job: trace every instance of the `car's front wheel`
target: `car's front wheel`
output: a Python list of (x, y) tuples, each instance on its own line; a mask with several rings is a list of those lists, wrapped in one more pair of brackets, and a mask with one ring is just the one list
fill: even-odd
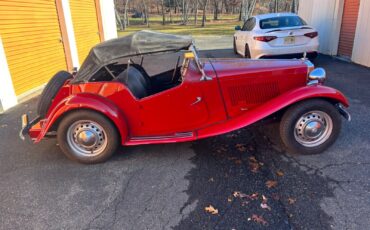
[(289, 108), (283, 115), (280, 125), (280, 133), (282, 141), (288, 151), (292, 153), (309, 154), (317, 154), (322, 152), (332, 145), (339, 135), (341, 128), (341, 116), (339, 112), (331, 102), (319, 99), (315, 99), (311, 100), (305, 101), (296, 104)]
[(109, 120), (104, 116), (96, 112), (87, 110), (83, 110), (70, 113), (60, 122), (57, 133), (57, 137), (60, 147), (66, 156), (71, 159), (82, 163), (91, 164), (104, 162), (110, 157), (111, 157), (116, 150), (119, 144), (119, 136), (117, 130), (110, 120)]

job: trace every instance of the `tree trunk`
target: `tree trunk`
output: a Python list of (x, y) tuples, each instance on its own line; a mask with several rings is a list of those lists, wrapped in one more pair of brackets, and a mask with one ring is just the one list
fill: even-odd
[(148, 28), (150, 26), (149, 22), (149, 18), (148, 13), (149, 13), (147, 7), (146, 0), (143, 0), (145, 19), (144, 24), (145, 22)]
[(161, 8), (162, 12), (162, 25), (165, 25), (165, 13), (164, 4), (164, 0), (161, 0), (161, 4), (162, 10)]
[(253, 12), (255, 8), (257, 0), (252, 0), (252, 2), (249, 7), (248, 13), (248, 17), (251, 17), (253, 14)]
[(218, 20), (218, 10), (219, 2), (218, 1), (220, 0), (213, 0), (214, 2), (214, 20)]
[(274, 12), (277, 13), (278, 11), (278, 0), (275, 0)]
[(172, 16), (172, 0), (169, 0), (169, 9), (170, 23), (172, 24), (173, 23)]
[(205, 27), (206, 25), (206, 10), (208, 2), (208, 0), (203, 0), (204, 5), (203, 8), (203, 12), (202, 23), (202, 27)]
[(198, 0), (195, 0), (195, 5), (194, 20), (194, 24), (197, 25), (198, 19), (197, 15), (198, 11), (198, 4), (199, 4)]
[(243, 7), (243, 1), (241, 1), (240, 9), (239, 14), (239, 21), (242, 21)]
[(297, 1), (296, 0), (292, 0), (291, 8), (291, 12), (293, 13), (297, 13)]
[(128, 25), (128, 19), (129, 21), (128, 16), (127, 10), (128, 12), (128, 6), (129, 0), (126, 0), (125, 4), (124, 8), (125, 6), (124, 13), (124, 18), (123, 27), (124, 31), (126, 29)]

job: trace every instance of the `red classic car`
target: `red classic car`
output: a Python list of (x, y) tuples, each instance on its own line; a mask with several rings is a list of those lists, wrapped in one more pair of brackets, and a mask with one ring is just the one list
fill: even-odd
[(38, 106), (38, 117), (29, 122), (27, 114), (22, 116), (22, 129), (20, 134), (23, 139), (26, 134), (36, 143), (49, 136), (56, 136), (60, 146), (67, 157), (82, 163), (96, 163), (105, 161), (114, 153), (119, 145), (129, 146), (134, 145), (168, 143), (190, 141), (222, 134), (236, 130), (270, 117), (279, 118), (281, 139), (288, 151), (306, 154), (320, 153), (334, 143), (341, 129), (341, 114), (350, 121), (350, 116), (345, 109), (349, 105), (347, 99), (338, 90), (324, 86), (325, 72), (322, 68), (315, 69), (312, 63), (306, 60), (260, 60), (236, 59), (201, 59), (190, 37), (172, 35), (145, 31), (141, 31), (128, 36), (104, 42), (93, 48), (79, 70), (73, 74), (63, 71), (56, 74), (47, 85), (42, 94)]

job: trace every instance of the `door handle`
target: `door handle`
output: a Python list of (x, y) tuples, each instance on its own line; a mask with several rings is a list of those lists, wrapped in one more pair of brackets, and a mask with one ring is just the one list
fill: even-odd
[(200, 97), (196, 97), (196, 101), (195, 101), (190, 105), (192, 106), (202, 101), (202, 98)]

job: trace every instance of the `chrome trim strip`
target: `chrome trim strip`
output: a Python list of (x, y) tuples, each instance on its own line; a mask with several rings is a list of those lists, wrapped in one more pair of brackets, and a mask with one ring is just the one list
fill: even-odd
[(175, 133), (174, 135), (158, 136), (151, 136), (133, 137), (131, 139), (132, 141), (136, 141), (153, 140), (164, 140), (174, 138), (183, 138), (192, 137), (194, 136), (193, 132), (186, 132), (182, 133)]

